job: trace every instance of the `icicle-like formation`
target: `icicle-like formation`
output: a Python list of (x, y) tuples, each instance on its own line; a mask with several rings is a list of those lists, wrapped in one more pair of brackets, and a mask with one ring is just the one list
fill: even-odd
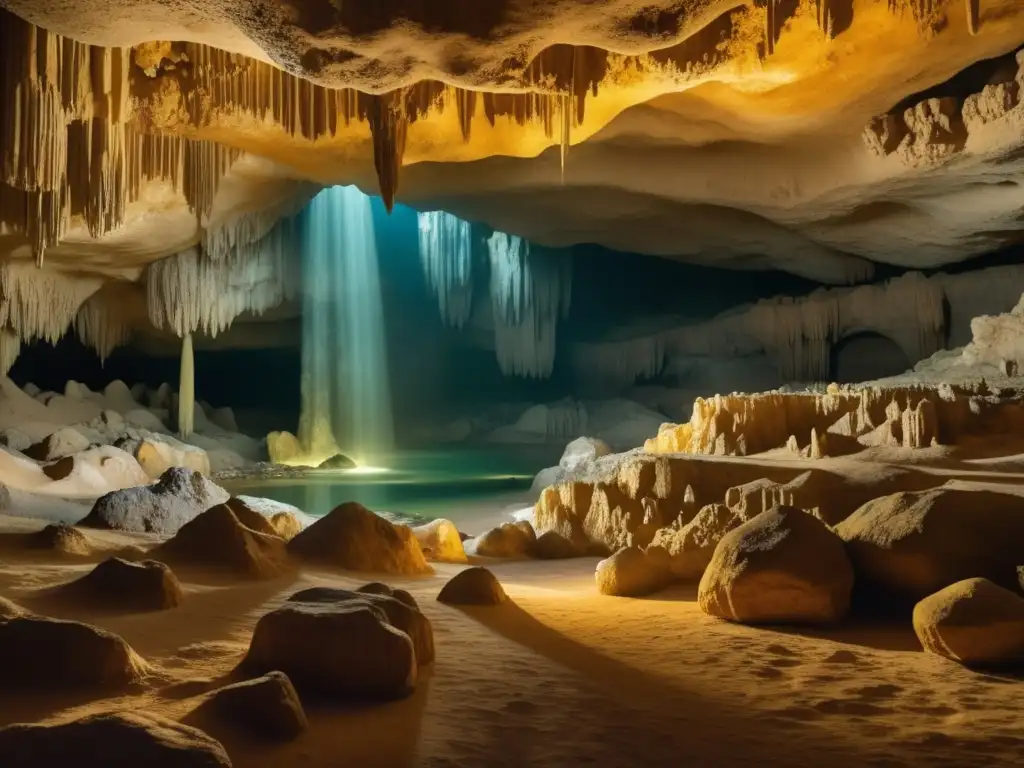
[(320, 186), (297, 181), (282, 204), (244, 213), (215, 227), (204, 229), (202, 238), (202, 251), (210, 260), (219, 261), (234, 258), (248, 246), (262, 239), (281, 221), (296, 216), (319, 190)]
[(761, 341), (765, 348), (773, 351), (780, 375), (785, 381), (818, 381), (827, 379), (829, 375), (831, 345), (834, 341), (839, 327), (839, 304), (827, 291), (818, 291), (800, 300), (786, 298), (759, 302), (748, 312), (746, 325), (749, 333)]
[(978, 32), (980, 21), (980, 0), (965, 0), (965, 8), (967, 16), (968, 27), (970, 34), (974, 35)]
[(109, 357), (113, 350), (128, 343), (132, 336), (132, 327), (126, 320), (117, 296), (110, 296), (101, 290), (88, 299), (79, 309), (74, 321), (75, 329), (80, 340), (83, 344), (95, 350), (102, 364)]
[(639, 380), (651, 379), (661, 373), (665, 363), (664, 343), (659, 333), (648, 336), (603, 342), (576, 342), (571, 347), (571, 364), (575, 375), (596, 389), (607, 391), (623, 391)]
[(568, 314), (571, 297), (571, 260), (564, 254), (541, 248), (532, 248), (528, 242), (516, 236), (495, 232), (488, 241), (490, 268), (490, 289), (494, 318), (496, 355), (502, 372), (507, 375), (543, 378), (551, 375), (555, 358), (557, 321)]
[(472, 271), (474, 253), (472, 227), (470, 223), (444, 211), (418, 213), (420, 258), (428, 284), (437, 296), (442, 319), (448, 325), (455, 328), (461, 328), (469, 318), (472, 307), (473, 290)]
[(149, 265), (146, 272), (147, 306), (150, 319), (155, 327), (170, 330), (180, 337), (199, 329), (213, 337), (229, 327), (236, 317), (246, 311), (259, 314), (295, 296), (297, 285), (294, 233), (294, 222), (287, 220), (275, 226), (268, 235), (257, 242), (237, 249), (236, 259), (214, 261), (203, 256), (193, 248)]
[(0, 331), (0, 375), (6, 376), (12, 366), (20, 353), (21, 342), (17, 334), (8, 328), (2, 328)]
[(193, 433), (194, 425), (195, 394), (194, 385), (194, 363), (193, 346), (191, 333), (186, 333), (182, 339), (180, 363), (180, 372), (178, 398), (178, 433), (180, 437), (185, 438)]
[(83, 302), (100, 288), (102, 279), (91, 277), (72, 277), (50, 268), (38, 269), (27, 263), (7, 262), (0, 265), (0, 326), (10, 328), (24, 341), (40, 339), (56, 343), (69, 327)]
[(386, 208), (390, 212), (393, 206), (399, 183), (399, 174), (405, 149), (408, 121), (405, 100), (405, 89), (372, 98), (368, 115), (371, 133), (373, 137), (374, 161), (379, 183), (380, 193)]

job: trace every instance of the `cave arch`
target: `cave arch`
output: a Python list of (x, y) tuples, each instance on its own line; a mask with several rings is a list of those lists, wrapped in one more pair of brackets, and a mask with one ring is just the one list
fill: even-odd
[(830, 363), (831, 379), (840, 384), (870, 381), (900, 374), (910, 369), (914, 363), (900, 345), (889, 337), (873, 331), (861, 331), (849, 335), (836, 342), (832, 347)]

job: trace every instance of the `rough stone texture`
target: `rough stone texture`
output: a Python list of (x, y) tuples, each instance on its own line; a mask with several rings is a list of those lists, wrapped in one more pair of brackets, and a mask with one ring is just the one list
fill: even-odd
[(299, 697), (287, 675), (281, 672), (273, 671), (261, 677), (229, 685), (210, 693), (188, 716), (187, 721), (204, 726), (209, 730), (216, 731), (218, 725), (224, 724), (247, 731), (253, 736), (264, 739), (285, 741), (296, 739), (309, 725)]
[(5, 684), (30, 687), (41, 686), (61, 688), (99, 686), (119, 687), (138, 681), (148, 666), (122, 638), (105, 630), (82, 623), (25, 615), (0, 619), (0, 658), (15, 660), (4, 672)]
[(302, 524), (296, 516), (289, 512), (277, 512), (270, 519), (270, 523), (276, 535), (288, 542), (304, 529)]
[(276, 535), (264, 534), (248, 528), (240, 522), (228, 505), (220, 503), (185, 524), (173, 538), (154, 550), (154, 555), (166, 558), (172, 562), (226, 569), (253, 578), (271, 578), (279, 575), (288, 567), (285, 541)]
[(224, 503), (231, 495), (198, 472), (177, 467), (167, 470), (156, 484), (114, 491), (99, 498), (81, 525), (133, 532), (149, 532), (172, 536), (185, 524), (212, 506)]
[(1009, 494), (942, 487), (925, 491), (897, 493), (869, 501), (834, 529), (844, 541), (858, 578), (858, 589), (869, 588), (876, 599), (892, 601), (917, 601), (960, 580), (976, 577), (986, 578), (1006, 588), (1017, 588), (1017, 566), (1024, 563), (1024, 498)]
[(74, 527), (65, 523), (56, 523), (45, 526), (41, 531), (30, 534), (25, 538), (29, 549), (44, 550), (63, 555), (86, 556), (90, 554), (91, 548), (88, 537)]
[(467, 557), (458, 530), (452, 522), (444, 519), (436, 519), (424, 525), (413, 527), (412, 531), (418, 542), (426, 558), (430, 560), (453, 563), (467, 563)]
[(73, 428), (65, 427), (52, 433), (42, 440), (25, 449), (23, 453), (27, 456), (41, 462), (48, 462), (70, 456), (76, 453), (87, 450), (90, 446), (89, 440)]
[(497, 605), (509, 600), (499, 581), (490, 570), (482, 567), (471, 567), (461, 571), (453, 577), (444, 585), (437, 598), (439, 602), (454, 605), (468, 605), (472, 606), (491, 605)]
[(289, 551), (305, 559), (322, 562), (348, 570), (412, 575), (432, 572), (415, 537), (409, 527), (393, 524), (354, 501), (339, 506), (294, 537), (288, 544)]
[(791, 507), (779, 506), (752, 519), (725, 535), (718, 544), (699, 584), (698, 601), (704, 613), (740, 623), (829, 623), (842, 619), (848, 611), (854, 576), (842, 542), (824, 523), (804, 511)]
[(597, 564), (595, 578), (598, 592), (605, 595), (618, 596), (643, 596), (666, 586), (670, 579), (670, 573), (668, 557), (656, 548), (646, 551), (637, 546), (627, 546)]
[(673, 576), (681, 580), (699, 580), (707, 567), (720, 540), (730, 531), (742, 524), (744, 520), (723, 504), (711, 504), (702, 508), (691, 522), (679, 529), (671, 528), (664, 528), (658, 531), (649, 548), (660, 547), (666, 551), (670, 559), (670, 566)]
[(469, 544), (470, 552), (482, 557), (505, 558), (521, 558), (531, 556), (536, 540), (536, 535), (530, 523), (525, 521), (505, 523), (480, 535)]
[(580, 547), (554, 530), (549, 530), (539, 535), (533, 548), (533, 555), (540, 559), (566, 559), (586, 555), (586, 550)]
[(260, 674), (278, 670), (286, 673), (300, 691), (312, 691), (344, 699), (393, 698), (405, 695), (414, 687), (417, 676), (417, 663), (413, 644), (408, 635), (392, 626), (381, 608), (361, 601), (323, 603), (289, 602), (262, 617), (255, 627), (248, 652), (242, 664), (244, 669)]
[(232, 764), (222, 745), (200, 730), (154, 715), (131, 712), (95, 715), (56, 725), (14, 725), (0, 729), (0, 747), (4, 768), (36, 768), (66, 766), (81, 768), (222, 768), (230, 768)]
[(390, 624), (410, 637), (415, 650), (417, 663), (423, 665), (432, 663), (435, 657), (433, 629), (429, 620), (419, 609), (408, 593), (404, 593), (412, 603), (405, 600), (398, 593), (403, 590), (391, 590), (390, 594), (378, 589), (381, 585), (371, 584), (354, 591), (339, 588), (319, 587), (307, 589), (294, 594), (289, 598), (289, 602), (323, 603), (328, 604), (365, 604), (377, 607), (384, 612)]
[(57, 594), (70, 597), (77, 601), (112, 609), (132, 611), (153, 611), (173, 608), (181, 604), (184, 598), (181, 584), (168, 566), (155, 560), (131, 562), (114, 557), (104, 561), (83, 577), (57, 588)]
[(1015, 664), (1024, 661), (1024, 598), (985, 579), (971, 578), (954, 583), (917, 603), (913, 612), (913, 625), (918, 638), (925, 650), (967, 665), (988, 665)]

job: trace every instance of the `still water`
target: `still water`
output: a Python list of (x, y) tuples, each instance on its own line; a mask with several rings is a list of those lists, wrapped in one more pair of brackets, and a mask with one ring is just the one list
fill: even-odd
[(482, 446), (455, 450), (400, 452), (380, 461), (382, 467), (344, 471), (312, 470), (300, 477), (231, 481), (222, 483), (231, 493), (269, 498), (295, 506), (314, 517), (322, 516), (344, 501), (355, 501), (396, 522), (416, 524), (440, 517), (450, 519), (468, 533), (478, 533), (512, 512), (532, 503), (530, 488), (534, 475), (542, 469), (558, 462), (562, 447), (536, 446)]

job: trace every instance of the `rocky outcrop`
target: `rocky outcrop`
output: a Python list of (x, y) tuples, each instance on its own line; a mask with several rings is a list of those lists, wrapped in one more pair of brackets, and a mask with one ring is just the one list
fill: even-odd
[(5, 683), (9, 685), (54, 688), (89, 687), (122, 687), (139, 681), (148, 669), (146, 664), (121, 637), (102, 629), (81, 623), (23, 614), (0, 619), (0, 658), (18, 660), (5, 671)]
[(1024, 561), (1024, 498), (1009, 494), (941, 487), (927, 491), (898, 493), (869, 501), (834, 529), (843, 540), (857, 574), (858, 586), (870, 591), (875, 602), (916, 601), (964, 579), (981, 576), (1009, 589), (1017, 589), (1017, 566)]
[(56, 589), (56, 594), (73, 599), (77, 602), (122, 611), (151, 611), (164, 610), (176, 607), (183, 602), (184, 597), (180, 582), (166, 564), (153, 560), (132, 562), (114, 557), (104, 561), (83, 577)]
[(289, 602), (262, 617), (256, 624), (247, 654), (242, 663), (243, 669), (260, 675), (275, 670), (284, 671), (300, 691), (310, 691), (348, 701), (361, 699), (394, 698), (409, 694), (417, 680), (417, 663), (413, 643), (409, 636), (391, 625), (382, 609), (365, 601), (319, 603)]
[(339, 506), (294, 537), (288, 544), (289, 551), (305, 559), (324, 563), (348, 570), (413, 575), (431, 572), (418, 542), (409, 527), (393, 524), (354, 501)]
[(298, 737), (309, 725), (300, 700), (289, 678), (283, 672), (273, 671), (263, 676), (223, 687), (205, 696), (203, 700), (187, 717), (187, 721), (215, 733), (224, 726), (247, 732), (251, 737), (276, 741), (289, 741)]
[(54, 725), (13, 725), (0, 729), (0, 750), (5, 768), (40, 768), (44, 766), (76, 766), (80, 768), (213, 768), (231, 768), (232, 763), (221, 744), (200, 730), (154, 715), (138, 712), (122, 712), (110, 714), (94, 715)]
[(287, 567), (286, 543), (279, 536), (254, 531), (242, 524), (227, 504), (219, 504), (202, 513), (187, 523), (169, 540), (153, 551), (154, 555), (176, 563), (227, 570), (249, 578), (272, 578), (281, 574)]
[(712, 504), (704, 507), (691, 522), (679, 529), (665, 528), (658, 531), (648, 549), (659, 548), (663, 549), (669, 557), (670, 569), (674, 578), (684, 581), (699, 580), (707, 567), (720, 540), (729, 532), (743, 523), (744, 519), (722, 504)]
[(536, 535), (531, 524), (526, 521), (505, 523), (480, 535), (474, 539), (465, 542), (465, 546), (468, 552), (481, 557), (502, 558), (522, 558), (531, 556), (536, 540)]
[(142, 532), (172, 535), (188, 522), (212, 506), (226, 502), (231, 495), (197, 471), (174, 467), (165, 472), (156, 484), (111, 492), (98, 499), (89, 514), (81, 521), (80, 525), (132, 532)]
[(1024, 598), (985, 579), (972, 578), (954, 583), (917, 603), (913, 612), (913, 627), (925, 650), (967, 665), (975, 666), (1017, 664), (1024, 661)]
[(596, 565), (595, 580), (600, 594), (616, 596), (642, 596), (658, 590), (667, 585), (671, 579), (669, 559), (666, 553), (659, 548), (649, 548), (645, 551), (636, 545), (623, 548)]
[(741, 623), (830, 623), (842, 619), (848, 611), (854, 575), (841, 540), (820, 520), (796, 508), (781, 506), (759, 515), (726, 534), (718, 544), (700, 582), (697, 598), (701, 609), (709, 615)]
[(436, 519), (424, 525), (413, 527), (412, 532), (419, 543), (425, 557), (430, 560), (453, 563), (466, 563), (467, 559), (462, 540), (456, 527), (452, 522), (444, 519)]
[(490, 570), (478, 566), (462, 570), (447, 582), (438, 595), (437, 600), (445, 604), (463, 606), (479, 606), (498, 605), (508, 600), (506, 593), (498, 580)]

